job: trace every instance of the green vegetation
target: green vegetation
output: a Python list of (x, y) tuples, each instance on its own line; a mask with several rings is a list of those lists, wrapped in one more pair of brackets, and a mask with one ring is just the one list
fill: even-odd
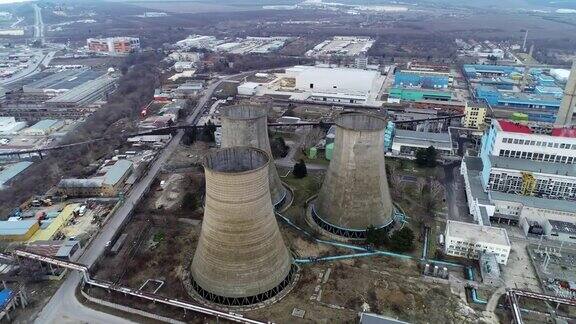
[(366, 230), (367, 235), (366, 242), (368, 244), (375, 246), (385, 246), (389, 244), (389, 239), (388, 232), (387, 230), (382, 228), (378, 229), (377, 229), (372, 225), (370, 225)]
[(421, 167), (436, 167), (437, 163), (436, 159), (437, 159), (438, 152), (437, 151), (433, 146), (429, 146), (428, 148), (424, 149), (418, 149), (416, 152), (416, 164)]
[(165, 236), (163, 232), (159, 232), (154, 235), (153, 240), (154, 242), (158, 243), (164, 240)]
[(217, 127), (209, 120), (210, 121), (206, 122), (203, 128), (202, 133), (202, 141), (209, 142), (213, 142), (215, 141), (215, 137), (214, 132), (216, 131)]
[(195, 210), (201, 206), (201, 202), (200, 197), (199, 195), (196, 195), (191, 192), (186, 192), (183, 198), (182, 205), (182, 209), (185, 210), (193, 211)]
[(289, 148), (286, 144), (284, 138), (281, 136), (274, 136), (270, 142), (271, 149), (273, 157), (276, 158), (281, 158), (286, 157), (289, 152)]
[(307, 169), (304, 160), (300, 159), (300, 161), (294, 165), (293, 172), (294, 177), (297, 178), (303, 178), (307, 176)]
[(414, 234), (412, 230), (408, 227), (403, 227), (403, 228), (395, 232), (391, 235), (389, 245), (390, 249), (396, 252), (409, 252), (415, 249), (414, 241)]

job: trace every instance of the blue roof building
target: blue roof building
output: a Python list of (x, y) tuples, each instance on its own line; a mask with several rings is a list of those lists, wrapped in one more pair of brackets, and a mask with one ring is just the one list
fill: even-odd
[(509, 76), (512, 72), (522, 70), (514, 66), (494, 65), (468, 64), (465, 64), (463, 68), (465, 75), (470, 78), (474, 78), (496, 76)]
[(495, 87), (489, 86), (479, 86), (475, 88), (476, 95), (478, 99), (484, 99), (489, 105), (493, 106), (497, 105), (500, 98), (500, 92)]
[(432, 89), (441, 88), (447, 88), (450, 82), (450, 78), (449, 73), (438, 72), (428, 71), (402, 71), (395, 73), (394, 86), (399, 87), (419, 87)]
[(1, 171), (0, 172), (0, 189), (3, 189), (6, 183), (7, 183), (12, 179), (29, 167), (29, 166), (33, 164), (32, 162), (26, 161), (22, 161), (8, 166)]

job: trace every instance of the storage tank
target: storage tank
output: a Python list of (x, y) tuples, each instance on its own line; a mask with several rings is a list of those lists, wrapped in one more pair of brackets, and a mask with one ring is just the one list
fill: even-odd
[[(258, 148), (264, 150), (271, 158), (272, 156), (268, 134), (267, 119), (267, 108), (259, 106), (231, 106), (221, 109), (221, 147), (225, 148), (239, 146), (246, 146)], [(270, 191), (272, 202), (275, 206), (283, 202), (286, 196), (286, 190), (282, 184), (272, 159), (268, 169), (269, 173)]]
[(337, 236), (355, 239), (362, 239), (366, 237), (366, 229), (370, 226), (380, 228), (392, 225), (394, 209), (390, 195), (386, 177), (383, 145), (386, 120), (375, 116), (355, 113), (340, 115), (336, 120), (336, 135), (333, 154), (329, 168), (318, 196), (312, 207), (312, 218), (321, 228)]
[(263, 150), (245, 147), (234, 147), (216, 151), (206, 156), (204, 160), (206, 183), (206, 193), (204, 215), (200, 236), (191, 267), (192, 285), (198, 294), (209, 301), (227, 305), (247, 305), (261, 302), (278, 294), (290, 283), (295, 271), (289, 251), (285, 245), (275, 218), (268, 183), (268, 173), (269, 155)]

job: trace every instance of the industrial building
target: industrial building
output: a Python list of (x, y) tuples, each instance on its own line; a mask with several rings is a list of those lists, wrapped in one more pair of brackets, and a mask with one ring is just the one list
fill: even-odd
[(441, 155), (446, 156), (454, 155), (455, 150), (453, 149), (452, 137), (449, 132), (443, 133), (434, 133), (408, 130), (396, 129), (392, 141), (392, 146), (391, 150), (394, 155), (405, 156), (415, 156), (416, 150), (426, 148), (433, 146)]
[(386, 120), (373, 116), (353, 113), (340, 115), (336, 120), (336, 133), (333, 156), (317, 199), (312, 204), (312, 220), (319, 227), (337, 238), (350, 239), (362, 239), (366, 237), (366, 230), (370, 225), (379, 228), (384, 228), (389, 226), (393, 223), (394, 211), (386, 177), (384, 156), (383, 152), (384, 144), (384, 130), (386, 126)]
[(0, 117), (0, 135), (11, 135), (16, 133), (21, 130), (27, 126), (27, 123), (22, 121), (21, 122), (17, 122), (15, 118), (11, 116), (9, 117)]
[(108, 74), (86, 82), (70, 90), (47, 101), (46, 100), (46, 105), (53, 108), (84, 107), (94, 103), (96, 101), (106, 99), (107, 95), (116, 89), (116, 78)]
[[(268, 134), (267, 119), (267, 114), (268, 110), (266, 107), (254, 106), (233, 106), (222, 109), (221, 114), (221, 147), (224, 148), (240, 146), (244, 146), (255, 147), (263, 150), (270, 156), (272, 156)], [(270, 163), (268, 166), (269, 170), (268, 178), (270, 182), (270, 193), (273, 205), (275, 206), (283, 202), (286, 196), (286, 190), (281, 182), (274, 164)]]
[(0, 172), (0, 190), (4, 189), (7, 184), (14, 178), (25, 170), (34, 163), (27, 161), (22, 161), (4, 167)]
[(576, 131), (568, 127), (554, 127), (550, 124), (526, 123), (518, 123), (501, 120), (493, 120), (489, 128), (483, 136), (479, 157), (465, 157), (462, 162), (461, 172), (464, 179), (469, 210), (479, 224), (488, 225), (492, 222), (503, 222), (511, 224), (533, 223), (542, 224), (547, 220), (569, 221), (575, 217), (574, 204), (576, 197)]
[(244, 147), (233, 147), (216, 151), (207, 155), (204, 160), (206, 187), (204, 214), (200, 236), (190, 269), (193, 288), (198, 295), (205, 300), (229, 306), (244, 306), (263, 302), (273, 297), (277, 298), (292, 281), (296, 268), (292, 263), (292, 258), (289, 251), (285, 245), (276, 220), (271, 200), (268, 177), (271, 160), (268, 153), (259, 149)]
[(19, 242), (26, 241), (31, 238), (34, 234), (41, 227), (38, 221), (34, 219), (29, 220), (11, 221), (0, 221), (0, 240), (5, 241), (17, 241)]
[(441, 89), (448, 88), (452, 83), (452, 78), (450, 73), (442, 72), (431, 71), (411, 70), (402, 70), (394, 74), (394, 87), (419, 87), (427, 89)]
[(516, 108), (521, 109), (535, 109), (555, 111), (560, 107), (560, 97), (553, 95), (543, 95), (523, 93), (501, 92), (496, 87), (490, 86), (477, 86), (474, 90), (475, 94), (478, 99), (482, 99), (492, 106)]
[(64, 126), (64, 122), (60, 120), (46, 119), (40, 121), (33, 125), (25, 129), (21, 130), (22, 134), (33, 136), (43, 136), (48, 135), (60, 129)]
[(462, 123), (464, 127), (482, 130), (486, 126), (485, 123), (488, 111), (488, 108), (486, 104), (482, 102), (478, 102), (468, 101), (464, 110), (465, 115), (463, 118)]
[(350, 36), (334, 36), (332, 39), (326, 40), (316, 46), (312, 49), (306, 52), (306, 56), (317, 57), (346, 56), (352, 57), (365, 55), (375, 42), (376, 41), (368, 37)]
[(140, 39), (133, 37), (111, 37), (107, 38), (87, 38), (87, 49), (91, 52), (110, 55), (114, 56), (118, 55), (119, 56), (127, 55), (132, 52), (140, 49)]
[(449, 101), (453, 100), (452, 93), (447, 91), (443, 91), (420, 89), (415, 89), (399, 88), (395, 87), (390, 89), (389, 98), (398, 99), (404, 101), (420, 101), (424, 100), (437, 101)]
[(48, 99), (64, 93), (87, 82), (97, 78), (105, 74), (101, 71), (97, 71), (86, 68), (77, 69), (61, 71), (45, 77), (39, 80), (23, 85), (22, 90), (25, 95), (38, 97), (41, 99)]
[(61, 180), (57, 186), (59, 194), (71, 197), (116, 197), (122, 190), (124, 182), (133, 170), (133, 162), (126, 160), (119, 160), (111, 166), (103, 168), (102, 174), (93, 178), (83, 179), (70, 178)]
[(315, 66), (297, 66), (286, 69), (285, 79), (293, 79), (295, 84), (294, 89), (308, 93), (310, 98), (314, 100), (326, 102), (332, 102), (351, 103), (361, 104), (371, 100), (375, 100), (384, 81), (379, 72), (375, 71), (364, 70), (348, 68), (338, 68)]
[(484, 77), (487, 78), (497, 77), (508, 76), (515, 72), (521, 74), (524, 69), (512, 66), (500, 65), (485, 65), (477, 64), (475, 65), (464, 65), (463, 69), (465, 76), (471, 79), (476, 79)]
[(469, 223), (448, 220), (446, 225), (445, 236), (445, 252), (447, 255), (477, 260), (480, 259), (483, 253), (492, 253), (496, 257), (498, 264), (506, 265), (508, 260), (509, 255), (511, 248), (510, 240), (509, 240), (506, 229)]

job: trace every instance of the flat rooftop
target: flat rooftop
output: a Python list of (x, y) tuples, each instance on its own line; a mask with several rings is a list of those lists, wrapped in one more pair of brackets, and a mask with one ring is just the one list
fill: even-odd
[(75, 70), (70, 70), (58, 72), (54, 74), (28, 84), (23, 86), (24, 92), (52, 90), (69, 90), (89, 81), (97, 78), (104, 74), (103, 72), (89, 69), (79, 69)]
[(446, 227), (446, 237), (452, 237), (459, 238), (469, 242), (475, 242), (482, 241), (506, 246), (510, 246), (510, 242), (506, 230), (502, 228), (488, 226), (484, 226), (472, 223), (468, 223), (449, 220), (448, 219)]
[(548, 220), (551, 226), (553, 231), (562, 233), (571, 234), (576, 234), (576, 224), (568, 222), (552, 220)]
[(568, 200), (564, 200), (543, 198), (531, 196), (526, 196), (522, 195), (505, 193), (503, 192), (491, 191), (490, 196), (492, 200), (513, 202), (520, 203), (524, 206), (535, 208), (555, 211), (559, 211), (571, 213), (576, 213), (576, 209), (574, 207), (576, 204), (576, 202)]
[(576, 164), (572, 164), (548, 162), (542, 162), (518, 158), (504, 157), (490, 155), (489, 158), (493, 168), (507, 169), (519, 171), (526, 171), (536, 173), (547, 174), (572, 177), (576, 176)]

